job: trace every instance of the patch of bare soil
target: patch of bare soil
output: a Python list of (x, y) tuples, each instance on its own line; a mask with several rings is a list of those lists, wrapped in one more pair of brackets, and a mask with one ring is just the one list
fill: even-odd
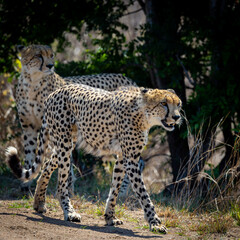
[[(19, 239), (45, 239), (87, 239), (85, 240), (94, 239), (132, 239), (136, 240), (141, 239), (185, 239), (172, 233), (165, 235), (155, 234), (146, 229), (141, 229), (137, 223), (125, 221), (123, 225), (114, 227), (115, 226), (106, 226), (103, 217), (97, 217), (85, 213), (81, 213), (82, 219), (82, 223), (76, 223), (68, 222), (63, 220), (63, 214), (60, 208), (56, 211), (47, 210), (49, 211), (44, 215), (36, 213), (32, 208), (17, 207), (10, 207), (19, 202), (20, 201), (10, 201), (8, 200), (4, 201), (0, 201), (0, 240)], [(139, 215), (143, 215), (142, 211), (136, 211), (135, 216)], [(140, 221), (144, 222), (143, 216)], [(133, 212), (129, 211), (131, 215)]]
[[(206, 234), (200, 234), (204, 229), (193, 230), (194, 224), (202, 220), (197, 216), (185, 216), (179, 212), (178, 222), (174, 222), (174, 217), (171, 221), (171, 212), (167, 213), (166, 209), (164, 215), (170, 215), (163, 220), (171, 227), (168, 228), (169, 232), (165, 235), (150, 232), (144, 219), (142, 209), (131, 211), (127, 209), (124, 209), (124, 213), (121, 218), (124, 222), (124, 224), (119, 226), (106, 226), (102, 213), (98, 214), (96, 205), (89, 202), (81, 204), (79, 200), (72, 200), (76, 210), (81, 213), (82, 219), (82, 223), (75, 223), (64, 221), (62, 211), (56, 199), (49, 198), (48, 201), (48, 211), (44, 214), (39, 214), (34, 211), (32, 207), (32, 200), (0, 200), (0, 240), (24, 239), (27, 240), (42, 239), (46, 240), (51, 239), (79, 239), (83, 240), (102, 239), (132, 239), (136, 240), (141, 239), (165, 239), (169, 240), (192, 239), (240, 239), (240, 228), (231, 224), (226, 233), (222, 234), (218, 233)], [(99, 210), (103, 212), (105, 206), (101, 205), (103, 208)], [(161, 216), (159, 211), (159, 216)]]

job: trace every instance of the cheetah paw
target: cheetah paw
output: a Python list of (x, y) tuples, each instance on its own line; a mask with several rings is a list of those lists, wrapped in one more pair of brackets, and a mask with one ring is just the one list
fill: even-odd
[(79, 214), (75, 212), (71, 213), (66, 214), (65, 219), (66, 220), (72, 222), (81, 222), (81, 218), (80, 214)]
[(34, 202), (33, 208), (35, 208), (33, 209), (39, 213), (46, 213), (47, 209), (45, 205), (45, 202)]
[(115, 218), (117, 217), (113, 217), (107, 220), (106, 218), (106, 224), (109, 226), (122, 225), (123, 223), (123, 221), (119, 219)]
[(151, 225), (150, 227), (150, 231), (164, 234), (167, 234), (167, 228), (163, 225)]

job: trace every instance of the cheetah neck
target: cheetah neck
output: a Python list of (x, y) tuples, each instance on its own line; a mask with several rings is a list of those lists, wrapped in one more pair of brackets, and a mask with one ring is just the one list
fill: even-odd
[(147, 104), (141, 99), (140, 101), (139, 99), (138, 105), (141, 110), (137, 119), (138, 119), (137, 124), (139, 128), (140, 129), (144, 131), (149, 131), (150, 128), (156, 125), (159, 125), (159, 122), (154, 118), (153, 117), (151, 112), (148, 108)]
[(23, 82), (23, 83), (28, 85), (32, 88), (39, 86), (40, 87), (47, 84), (47, 79), (51, 78), (52, 75), (56, 75), (55, 74), (54, 72), (47, 75), (41, 72), (30, 72), (25, 68), (27, 67), (23, 67), (22, 70), (21, 74), (21, 78)]
[(18, 82), (19, 87), (23, 89), (23, 91), (28, 98), (31, 99), (36, 100), (37, 94), (43, 89), (48, 87), (48, 81), (46, 80), (49, 75), (44, 77), (43, 78), (43, 74), (37, 74), (39, 73), (31, 74), (30, 74), (23, 68), (21, 75), (19, 79), (19, 84)]

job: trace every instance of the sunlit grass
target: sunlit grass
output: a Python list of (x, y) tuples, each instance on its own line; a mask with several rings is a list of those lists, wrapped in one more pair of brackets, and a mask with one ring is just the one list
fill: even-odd
[(8, 207), (9, 208), (15, 209), (24, 208), (28, 209), (32, 208), (33, 203), (33, 199), (31, 198), (28, 199), (24, 196), (21, 200), (15, 201), (14, 202), (9, 204)]
[(237, 204), (232, 204), (231, 211), (231, 215), (236, 221), (236, 223), (239, 227), (240, 225), (240, 206)]
[(58, 200), (53, 198), (54, 197), (47, 197), (46, 200), (46, 206), (49, 211), (57, 212), (57, 211), (61, 210), (61, 208)]

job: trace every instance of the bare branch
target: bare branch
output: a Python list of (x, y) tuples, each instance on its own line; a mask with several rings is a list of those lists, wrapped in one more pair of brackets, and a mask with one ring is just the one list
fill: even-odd
[(123, 15), (123, 17), (126, 16), (131, 15), (129, 14), (133, 14), (139, 12), (143, 10), (141, 7), (140, 9), (133, 11)]
[(170, 155), (166, 154), (154, 154), (146, 158), (144, 158), (144, 162), (146, 162), (155, 157), (159, 157), (162, 156), (166, 157), (170, 157)]
[(195, 86), (196, 82), (191, 78), (188, 72), (183, 63), (178, 56), (179, 55), (176, 55), (177, 59), (181, 65), (183, 69), (184, 73), (186, 77), (190, 83), (191, 84), (194, 86)]
[(145, 6), (145, 2), (142, 0), (138, 0), (138, 2), (142, 9), (145, 14), (146, 14)]

